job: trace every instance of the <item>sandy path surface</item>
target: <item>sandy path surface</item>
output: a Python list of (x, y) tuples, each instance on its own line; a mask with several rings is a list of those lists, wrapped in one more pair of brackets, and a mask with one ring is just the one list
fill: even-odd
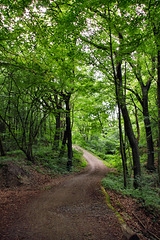
[[(79, 174), (66, 178), (66, 180), (54, 188), (44, 192), (26, 206), (25, 206), (19, 217), (13, 225), (8, 230), (4, 240), (77, 240), (115, 240), (122, 239), (122, 234), (120, 226), (117, 219), (112, 211), (106, 206), (105, 201), (100, 189), (100, 181), (106, 174), (109, 170), (102, 162), (91, 154), (84, 150), (83, 149), (84, 157), (88, 163), (86, 169)], [(75, 146), (75, 148), (80, 149), (80, 147)]]

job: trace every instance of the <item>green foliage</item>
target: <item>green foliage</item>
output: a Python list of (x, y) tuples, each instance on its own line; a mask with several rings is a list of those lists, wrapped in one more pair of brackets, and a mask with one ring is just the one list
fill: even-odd
[[(0, 158), (0, 163), (11, 162), (17, 164), (21, 166), (26, 165), (26, 164), (31, 166), (41, 173), (47, 172), (51, 175), (60, 174), (68, 174), (67, 167), (66, 169), (68, 158), (66, 152), (63, 157), (59, 158), (59, 152), (57, 152), (53, 151), (51, 146), (46, 146), (38, 145), (40, 146), (35, 145), (34, 148), (34, 158), (35, 162), (33, 166), (30, 161), (25, 161), (25, 156), (23, 152), (19, 150), (13, 151), (8, 152), (6, 156)], [(75, 150), (73, 150), (73, 163), (72, 172), (77, 171), (79, 171), (79, 169), (84, 168), (87, 164), (87, 163), (82, 157), (82, 153)]]
[(109, 154), (105, 155), (104, 162), (105, 165), (108, 166), (115, 168), (117, 171), (121, 172), (122, 170), (122, 160), (120, 155), (118, 151), (113, 155)]
[(20, 150), (14, 150), (16, 151), (11, 151), (7, 152), (7, 155), (5, 156), (1, 156), (0, 158), (0, 162), (12, 162), (17, 164), (21, 164), (20, 165), (24, 163), (25, 159), (24, 161), (25, 156), (23, 152)]
[(83, 158), (81, 161), (81, 168), (85, 168), (87, 165), (87, 161)]
[(87, 165), (87, 161), (82, 157), (83, 153), (75, 150), (73, 148), (73, 160), (72, 158), (73, 162), (73, 169), (74, 167), (73, 171), (77, 169), (85, 168)]
[(105, 137), (104, 137), (100, 135), (92, 135), (88, 141), (81, 140), (80, 145), (86, 149), (90, 151), (101, 158), (104, 162), (105, 165), (109, 167), (113, 167), (117, 169), (118, 171), (122, 171), (122, 162), (121, 157), (119, 151), (119, 137), (117, 131), (115, 131), (115, 128), (110, 128), (108, 131), (108, 132)]
[(118, 148), (119, 146), (119, 141), (117, 137), (114, 133), (110, 132), (110, 134), (108, 134), (104, 137), (101, 137), (101, 135), (92, 135), (86, 142), (82, 141), (82, 145), (85, 147), (87, 147), (87, 149), (92, 151), (102, 158), (104, 159), (106, 154), (114, 154)]
[(65, 156), (60, 159), (58, 157), (58, 153), (52, 151), (52, 150), (51, 146), (47, 147), (42, 147), (41, 145), (40, 149), (39, 149), (34, 153), (35, 159), (36, 164), (48, 170), (47, 171), (52, 175), (53, 174), (63, 174), (67, 173), (66, 164), (67, 166), (67, 157), (65, 157)]
[(149, 210), (154, 209), (159, 209), (160, 211), (160, 197), (159, 199), (160, 192), (159, 188), (157, 186), (158, 175), (155, 173), (151, 175), (148, 175), (144, 170), (143, 172), (143, 176), (140, 182), (140, 188), (136, 189), (133, 188), (133, 179), (131, 178), (127, 178), (128, 186), (125, 190), (123, 184), (123, 176), (119, 174), (111, 172), (112, 173), (107, 174), (107, 177), (103, 179), (102, 180), (102, 185), (106, 188), (113, 189), (126, 195), (132, 196), (132, 197), (137, 199), (141, 204)]
[[(35, 161), (37, 165), (41, 166), (47, 170), (51, 175), (56, 174), (68, 174), (67, 167), (66, 168), (68, 159), (67, 154), (66, 152), (63, 157), (59, 158), (59, 152), (53, 151), (51, 146), (44, 147), (40, 146), (39, 145), (39, 149), (37, 146), (35, 152), (34, 150)], [(82, 159), (82, 153), (79, 152), (75, 150), (73, 150), (73, 157), (72, 162), (73, 160), (73, 165), (72, 170), (73, 172), (78, 170), (78, 168), (82, 168), (86, 166), (86, 162)]]

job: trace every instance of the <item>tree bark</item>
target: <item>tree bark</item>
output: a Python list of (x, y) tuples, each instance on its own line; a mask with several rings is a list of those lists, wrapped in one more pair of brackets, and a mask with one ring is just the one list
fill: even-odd
[(68, 157), (67, 168), (70, 172), (72, 165), (72, 154), (73, 156), (72, 149), (72, 141), (71, 126), (70, 111), (70, 107), (69, 105), (70, 101), (70, 96), (72, 95), (68, 94), (65, 100), (66, 108), (66, 132), (68, 141), (67, 143), (68, 153)]
[[(57, 94), (54, 94), (54, 98), (56, 106), (56, 110), (55, 108), (56, 114), (55, 113), (56, 122), (56, 126), (54, 138), (54, 144), (53, 149), (58, 149), (59, 147), (60, 140), (61, 126), (61, 114), (62, 104), (62, 100), (60, 96), (59, 98)], [(52, 101), (53, 108), (54, 107), (54, 103), (52, 99), (53, 98), (50, 98), (50, 101)]]
[(137, 188), (139, 187), (139, 179), (141, 175), (141, 170), (140, 161), (138, 144), (134, 134), (127, 108), (124, 99), (122, 85), (122, 78), (121, 63), (119, 62), (116, 69), (117, 71), (117, 80), (119, 81), (118, 86), (119, 86), (118, 93), (118, 99), (122, 113), (124, 121), (125, 131), (127, 136), (132, 150), (133, 162), (134, 180), (134, 187)]
[(143, 102), (142, 100), (143, 106), (143, 113), (145, 128), (146, 133), (147, 149), (148, 153), (147, 162), (147, 169), (149, 170), (153, 170), (155, 169), (154, 164), (154, 150), (152, 134), (151, 125), (149, 114), (148, 105), (148, 91), (145, 86), (144, 88), (143, 86)]
[(34, 163), (34, 159), (32, 149), (32, 145), (29, 145), (26, 151), (23, 151), (27, 157), (27, 160), (33, 163)]
[(5, 156), (6, 155), (4, 150), (1, 136), (0, 137), (0, 148), (1, 156)]
[(122, 160), (123, 168), (123, 172), (124, 188), (128, 187), (127, 186), (127, 162), (126, 157), (124, 144), (123, 139), (122, 129), (121, 120), (121, 111), (119, 107), (119, 130), (120, 144), (120, 148)]
[(157, 83), (157, 97), (158, 113), (158, 131), (159, 129), (158, 134), (158, 166), (159, 182), (160, 185), (160, 45), (156, 46), (158, 47), (157, 62), (157, 76), (158, 74)]
[(138, 181), (141, 175), (141, 170), (139, 154), (138, 144), (136, 139), (134, 135), (131, 123), (127, 108), (125, 107), (127, 106), (122, 106), (121, 110), (122, 110), (123, 117), (125, 126), (125, 131), (127, 136), (129, 140), (130, 145), (132, 150), (133, 162), (134, 179), (134, 186), (136, 189), (139, 185)]
[[(131, 63), (130, 64), (138, 81), (141, 87), (142, 94), (142, 98), (137, 94), (133, 91), (141, 105), (143, 110), (143, 116), (145, 128), (146, 135), (147, 151), (147, 169), (149, 170), (153, 170), (155, 169), (154, 164), (154, 147), (152, 133), (150, 118), (149, 114), (148, 101), (148, 94), (151, 84), (151, 82), (153, 78), (153, 76), (149, 78), (146, 84), (146, 86), (143, 82), (140, 70), (136, 71), (136, 70), (135, 66)], [(155, 58), (152, 58), (152, 75), (154, 74), (155, 66)]]
[(135, 114), (136, 123), (137, 131), (137, 138), (136, 138), (138, 143), (139, 143), (140, 135), (140, 129), (138, 119), (137, 107), (132, 97), (131, 98), (134, 105), (135, 110)]
[[(128, 112), (123, 94), (122, 81), (121, 61), (120, 59), (119, 62), (118, 60), (116, 70), (113, 58), (112, 39), (111, 27), (109, 27), (110, 44), (111, 60), (113, 71), (114, 79), (115, 83), (115, 87), (117, 103), (121, 106), (120, 107), (123, 117), (124, 121), (125, 131), (129, 141), (132, 151), (133, 162), (134, 180), (134, 187), (137, 188), (139, 187), (139, 179), (141, 176), (141, 170), (139, 153), (138, 144), (133, 131), (130, 119)], [(122, 36), (119, 32), (119, 38), (120, 40), (124, 38)], [(109, 20), (110, 18), (110, 12), (108, 8)]]
[(60, 117), (60, 112), (57, 112), (55, 117), (56, 119), (56, 126), (54, 138), (54, 142), (53, 149), (57, 150), (59, 148), (60, 134), (60, 123), (61, 125), (60, 119), (61, 115)]
[(62, 157), (64, 154), (65, 147), (67, 138), (67, 133), (65, 129), (64, 134), (64, 136), (63, 137), (61, 149), (59, 155), (59, 157)]
[(153, 28), (153, 32), (155, 37), (155, 41), (157, 49), (157, 98), (158, 114), (158, 147), (157, 145), (158, 149), (158, 168), (159, 182), (160, 185), (160, 46), (159, 42), (160, 36), (160, 25), (159, 20), (157, 23), (153, 22), (152, 21)]

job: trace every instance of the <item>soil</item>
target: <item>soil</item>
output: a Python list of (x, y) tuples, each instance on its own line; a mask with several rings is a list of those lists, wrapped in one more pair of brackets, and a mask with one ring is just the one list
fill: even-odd
[[(110, 171), (102, 162), (91, 154), (84, 150), (83, 149), (84, 157), (88, 163), (87, 167), (79, 173), (60, 176), (53, 179), (46, 175), (39, 174), (35, 170), (32, 180), (32, 184), (23, 184), (17, 187), (4, 188), (0, 190), (0, 239), (5, 240), (79, 240), (119, 240), (123, 238), (123, 235), (119, 221), (114, 212), (106, 205), (104, 196), (101, 191), (100, 184), (101, 179)], [(144, 236), (142, 226), (137, 228), (140, 224), (142, 214), (136, 215), (138, 219), (129, 218), (129, 212), (134, 213), (136, 208), (131, 208), (135, 202), (135, 207), (137, 208), (135, 201), (131, 199), (129, 202), (123, 200), (123, 196), (119, 195), (111, 190), (109, 193), (111, 201), (116, 209), (124, 218), (127, 214), (127, 220), (134, 231), (138, 231), (139, 237), (143, 240), (157, 238), (150, 238), (150, 235)], [(158, 230), (159, 224), (158, 219), (154, 227), (153, 233), (159, 234)], [(152, 221), (148, 216), (148, 224), (153, 226)], [(118, 200), (120, 204), (116, 204)]]

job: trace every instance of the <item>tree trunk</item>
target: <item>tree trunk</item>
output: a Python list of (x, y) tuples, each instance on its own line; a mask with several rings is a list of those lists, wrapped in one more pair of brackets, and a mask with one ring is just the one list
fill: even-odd
[(72, 165), (72, 154), (73, 156), (72, 149), (72, 141), (71, 126), (70, 112), (70, 108), (69, 104), (70, 100), (70, 94), (69, 94), (66, 99), (65, 101), (66, 105), (66, 132), (68, 141), (67, 145), (68, 151), (68, 157), (67, 168), (70, 172)]
[[(138, 144), (133, 131), (130, 119), (123, 94), (122, 81), (121, 61), (120, 59), (119, 61), (118, 59), (116, 71), (115, 69), (115, 65), (113, 60), (113, 56), (112, 41), (111, 27), (109, 27), (110, 43), (111, 59), (114, 77), (115, 82), (116, 94), (117, 101), (120, 106), (124, 121), (125, 131), (129, 141), (132, 151), (133, 161), (134, 181), (134, 187), (137, 188), (139, 187), (139, 183), (138, 181), (141, 175), (141, 170), (139, 153)], [(121, 40), (124, 38), (123, 37), (120, 32), (119, 35), (119, 39)], [(110, 12), (108, 8), (109, 19), (110, 21)], [(118, 89), (117, 87), (118, 85)]]
[[(29, 121), (30, 126), (29, 124), (29, 129), (28, 129), (29, 131), (28, 142), (26, 146), (27, 149), (26, 152), (27, 159), (32, 162), (34, 162), (32, 147), (33, 147), (33, 142), (35, 138), (33, 134), (34, 134), (34, 126), (33, 128), (34, 123), (33, 110), (31, 110), (30, 123)], [(38, 132), (37, 133), (38, 135)], [(26, 139), (26, 136), (25, 137)]]
[(130, 145), (132, 150), (133, 162), (134, 179), (134, 187), (137, 188), (139, 184), (138, 183), (138, 177), (139, 179), (141, 175), (141, 171), (140, 162), (139, 153), (138, 144), (136, 139), (134, 135), (131, 123), (127, 108), (125, 107), (127, 106), (122, 106), (121, 110), (122, 110), (123, 117), (125, 126), (125, 131), (127, 136), (129, 140)]
[(57, 112), (55, 117), (56, 119), (56, 126), (54, 138), (54, 142), (53, 149), (57, 150), (59, 148), (60, 134), (60, 112)]
[(6, 155), (4, 150), (1, 136), (0, 137), (0, 148), (1, 156), (5, 156)]
[(158, 166), (159, 182), (160, 185), (160, 45), (156, 46), (158, 47), (157, 62), (157, 73), (158, 77), (157, 82), (157, 97), (158, 113), (158, 131), (159, 129), (158, 138)]
[(119, 129), (120, 145), (121, 155), (122, 157), (123, 171), (124, 187), (125, 189), (127, 186), (127, 163), (126, 158), (125, 149), (123, 141), (122, 127), (121, 122), (121, 111), (119, 107)]
[(124, 99), (122, 85), (122, 76), (121, 67), (121, 63), (118, 63), (117, 66), (117, 80), (119, 81), (118, 86), (119, 86), (118, 93), (118, 99), (122, 113), (124, 121), (125, 131), (127, 136), (129, 140), (130, 145), (132, 150), (133, 162), (134, 180), (134, 187), (137, 188), (138, 188), (139, 184), (139, 182), (138, 182), (141, 175), (141, 170), (139, 153), (138, 144), (133, 131), (130, 119), (126, 105)]
[(23, 150), (23, 151), (25, 154), (27, 158), (27, 160), (33, 163), (34, 163), (34, 159), (32, 149), (32, 144), (29, 143), (26, 150)]
[(63, 137), (61, 149), (59, 155), (59, 157), (62, 157), (64, 154), (65, 147), (67, 138), (67, 133), (65, 129), (64, 134), (64, 136)]
[(137, 131), (137, 138), (136, 138), (138, 143), (139, 143), (140, 135), (140, 129), (138, 120), (138, 116), (137, 107), (132, 97), (131, 98), (134, 105), (135, 110), (135, 114), (136, 123)]
[[(139, 83), (141, 87), (142, 95), (142, 100), (141, 98), (138, 94), (133, 91), (133, 92), (137, 98), (141, 105), (143, 110), (143, 116), (145, 128), (146, 136), (147, 150), (148, 154), (147, 159), (147, 169), (149, 170), (153, 170), (155, 169), (154, 164), (154, 147), (152, 133), (150, 118), (149, 114), (148, 103), (148, 94), (151, 84), (153, 77), (150, 77), (147, 82), (146, 85), (143, 82), (140, 70), (136, 71), (136, 70), (135, 66), (131, 63), (130, 64), (131, 66)], [(154, 65), (156, 59), (152, 58), (152, 74), (154, 74), (155, 64)]]
[(147, 149), (148, 153), (147, 162), (147, 169), (149, 170), (153, 170), (155, 169), (154, 164), (154, 150), (152, 134), (151, 125), (149, 114), (148, 105), (148, 93), (147, 89), (143, 87), (143, 113), (145, 128), (146, 133)]
[(153, 23), (153, 31), (155, 38), (156, 45), (157, 49), (157, 98), (158, 114), (158, 169), (159, 181), (159, 185), (160, 183), (160, 46), (159, 42), (160, 36), (160, 26), (159, 22), (157, 22), (157, 26), (153, 21), (152, 25)]

